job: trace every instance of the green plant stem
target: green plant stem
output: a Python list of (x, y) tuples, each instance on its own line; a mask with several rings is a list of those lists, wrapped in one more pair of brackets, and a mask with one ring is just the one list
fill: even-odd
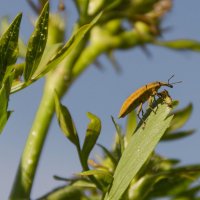
[(46, 136), (53, 113), (53, 103), (52, 98), (53, 98), (52, 94), (48, 91), (44, 91), (44, 94), (37, 113), (31, 130), (28, 137), (24, 151), (22, 155), (13, 187), (10, 197), (10, 199), (22, 198), (25, 199), (29, 198), (33, 182), (34, 177), (37, 167), (39, 159), (42, 149)]
[(49, 75), (46, 82), (42, 99), (37, 113), (33, 124), (28, 137), (21, 159), (11, 194), (10, 199), (23, 198), (27, 199), (30, 195), (31, 190), (35, 174), (39, 160), (49, 127), (52, 117), (54, 113), (54, 91), (56, 90), (60, 96), (67, 90), (69, 83), (67, 80), (67, 76), (68, 72), (67, 68), (62, 63), (53, 74)]
[(56, 89), (56, 91), (60, 97), (66, 92), (68, 88), (71, 83), (70, 81), (71, 69), (77, 57), (81, 51), (85, 44), (79, 46), (76, 50), (76, 52), (74, 52), (61, 63), (60, 64), (55, 71), (51, 72), (48, 76), (45, 85), (43, 96), (37, 113), (26, 143), (23, 154), (22, 154), (20, 162), (14, 184), (11, 192), (10, 199), (17, 199), (15, 198), (24, 199), (29, 199), (30, 197), (31, 190), (37, 168), (40, 157), (51, 121), (52, 117), (54, 113), (54, 93)]
[[(139, 44), (144, 41), (141, 39), (141, 35), (137, 31), (133, 31), (121, 35), (121, 37), (112, 37), (113, 40), (110, 36), (107, 44), (102, 42), (98, 43), (93, 46), (92, 45), (85, 48), (85, 46), (87, 39), (83, 40), (81, 44), (77, 47), (75, 51), (70, 54), (62, 63), (60, 63), (56, 70), (50, 73), (49, 74), (45, 85), (43, 97), (34, 121), (32, 128), (28, 137), (24, 151), (22, 155), (15, 180), (10, 197), (10, 199), (14, 199), (19, 198), (29, 199), (35, 175), (40, 157), (51, 121), (52, 117), (54, 113), (54, 91), (56, 91), (60, 97), (64, 94), (72, 83), (89, 65), (92, 62), (102, 53), (116, 48), (128, 48)], [(91, 180), (96, 184), (99, 189), (102, 189), (101, 185), (97, 181), (94, 176)], [(83, 170), (88, 170), (88, 166), (83, 166)]]
[[(80, 146), (75, 146), (77, 147), (77, 151), (79, 156), (79, 158), (83, 171), (87, 171), (90, 170), (88, 166), (88, 164), (83, 161), (82, 152)], [(104, 192), (104, 189), (100, 182), (94, 177), (96, 176), (89, 176), (89, 178), (97, 187), (100, 191)]]
[(133, 31), (128, 31), (116, 36), (111, 35), (111, 36), (106, 35), (104, 38), (99, 32), (99, 41), (95, 42), (90, 45), (86, 47), (75, 64), (73, 68), (72, 75), (73, 79), (76, 79), (88, 66), (92, 62), (100, 55), (105, 52), (109, 52), (115, 49), (127, 49), (132, 48), (135, 46), (143, 45), (145, 43), (152, 42), (152, 37), (148, 35), (149, 36), (145, 37), (142, 35), (137, 30)]

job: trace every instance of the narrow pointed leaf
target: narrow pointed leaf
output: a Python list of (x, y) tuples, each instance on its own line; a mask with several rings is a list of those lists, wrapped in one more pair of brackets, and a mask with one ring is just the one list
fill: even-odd
[(85, 162), (87, 163), (88, 158), (94, 146), (95, 145), (100, 133), (101, 129), (101, 122), (99, 118), (91, 113), (87, 113), (87, 115), (90, 120), (89, 124), (88, 125), (85, 138), (82, 149), (82, 155)]
[(2, 85), (1, 89), (0, 90), (0, 103), (1, 101), (0, 108), (0, 133), (2, 132), (5, 125), (11, 113), (11, 111), (7, 111), (9, 98), (10, 90), (11, 88), (12, 76), (8, 77), (7, 78)]
[(114, 117), (111, 116), (112, 121), (115, 127), (119, 141), (121, 154), (123, 153), (124, 149), (124, 139), (122, 135), (122, 133), (120, 127), (116, 122), (114, 118)]
[(43, 55), (36, 71), (35, 70), (35, 74), (37, 74), (44, 69), (49, 61), (52, 57), (53, 55), (57, 54), (57, 53), (61, 48), (62, 44), (61, 46), (61, 43), (56, 43), (58, 44), (48, 45), (45, 49)]
[(174, 49), (175, 50), (185, 50), (200, 51), (200, 43), (199, 41), (191, 40), (183, 39), (179, 39), (181, 40), (164, 41), (156, 41), (155, 43), (156, 45), (165, 47)]
[(165, 104), (161, 105), (158, 105), (158, 109), (155, 109), (156, 115), (152, 111), (147, 119), (145, 127), (140, 127), (137, 131), (132, 137), (128, 145), (124, 151), (114, 174), (114, 179), (110, 191), (106, 195), (105, 200), (118, 200), (123, 194), (136, 174), (137, 174), (152, 152), (168, 127), (172, 119), (172, 116), (167, 117), (171, 109)]
[(129, 195), (130, 199), (136, 200), (137, 199), (142, 200), (146, 200), (147, 195), (153, 190), (153, 187), (156, 183), (164, 178), (164, 176), (152, 175), (146, 175), (144, 176), (138, 180), (139, 181), (134, 184), (136, 185), (133, 185), (132, 189), (130, 189), (131, 191)]
[(61, 129), (64, 134), (71, 142), (77, 146), (78, 144), (79, 146), (79, 141), (76, 129), (71, 116), (67, 108), (61, 104), (57, 94), (55, 93), (54, 100), (55, 98), (55, 108), (58, 121), (59, 124)]
[(131, 111), (133, 112), (130, 112), (127, 118), (126, 129), (126, 141), (129, 142), (129, 140), (133, 134), (135, 129), (136, 129), (137, 123), (137, 116), (135, 112), (136, 111)]
[(73, 183), (72, 185), (80, 188), (91, 188), (96, 189), (96, 185), (93, 183), (89, 181), (87, 180), (89, 179), (85, 179), (85, 181), (83, 178), (82, 180), (78, 180)]
[(161, 180), (154, 185), (154, 190), (152, 190), (149, 196), (154, 197), (165, 197), (169, 195), (176, 195), (181, 193), (187, 190), (187, 188), (190, 188), (191, 184), (195, 183), (196, 179), (197, 181), (200, 175), (200, 166), (198, 165), (190, 165), (188, 166), (184, 166), (176, 168), (159, 173), (158, 176), (162, 176), (165, 178)]
[(166, 134), (162, 137), (162, 141), (175, 141), (173, 140), (184, 138), (191, 135), (196, 131), (194, 130), (190, 130), (188, 131), (173, 132), (171, 132)]
[(79, 175), (84, 176), (98, 176), (103, 177), (100, 179), (104, 178), (102, 179), (108, 183), (111, 183), (113, 179), (113, 178), (112, 174), (108, 171), (102, 170), (98, 170), (94, 169), (96, 170), (90, 170), (79, 173)]
[(26, 56), (26, 63), (25, 67), (24, 76), (25, 81), (28, 81), (32, 76), (36, 70), (39, 64), (45, 48), (47, 39), (48, 32), (48, 28), (49, 10), (49, 3), (47, 3), (44, 7), (42, 12), (37, 22), (34, 30), (32, 34), (28, 43), (27, 51)]
[(82, 199), (82, 198), (84, 195), (80, 188), (79, 188), (75, 186), (73, 186), (67, 185), (67, 186), (56, 188), (56, 189), (43, 196), (37, 199), (40, 200), (77, 200)]
[(187, 122), (191, 115), (193, 108), (192, 104), (189, 104), (189, 105), (182, 109), (174, 112), (172, 113), (174, 116), (170, 126), (167, 131), (168, 132), (170, 132), (180, 128)]
[(45, 68), (34, 76), (33, 79), (37, 79), (43, 76), (51, 70), (55, 68), (60, 62), (74, 50), (84, 37), (92, 27), (96, 24), (100, 17), (101, 17), (102, 13), (101, 13), (95, 17), (90, 23), (85, 25), (78, 29), (78, 31), (72, 35), (72, 36), (60, 51), (50, 60)]
[(101, 148), (106, 156), (109, 158), (110, 158), (110, 159), (113, 163), (115, 166), (117, 164), (117, 160), (114, 156), (113, 154), (112, 156), (112, 154), (107, 148), (100, 144), (96, 144), (100, 147), (101, 147)]
[(14, 64), (16, 62), (18, 54), (18, 40), (20, 24), (22, 16), (22, 14), (20, 14), (16, 16), (16, 17), (4, 34), (1, 36), (0, 41), (0, 83), (2, 83), (3, 78), (7, 69), (7, 66)]

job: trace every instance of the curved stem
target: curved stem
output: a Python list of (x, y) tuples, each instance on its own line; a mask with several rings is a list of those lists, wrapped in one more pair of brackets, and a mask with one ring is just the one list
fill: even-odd
[(67, 66), (65, 60), (57, 67), (56, 71), (50, 73), (47, 78), (42, 99), (40, 105), (36, 114), (34, 122), (31, 129), (22, 155), (13, 187), (10, 195), (10, 199), (29, 199), (35, 175), (40, 157), (44, 144), (52, 117), (54, 113), (54, 94), (55, 90), (59, 94), (60, 98), (68, 88), (70, 84), (71, 66), (75, 59), (72, 55), (71, 59), (67, 58)]
[(39, 159), (46, 136), (49, 126), (49, 124), (51, 121), (53, 113), (53, 104), (52, 97), (53, 99), (52, 93), (46, 90), (44, 90), (44, 94), (42, 99), (31, 130), (24, 149), (18, 169), (17, 173), (13, 187), (10, 197), (10, 199), (22, 198), (23, 199), (29, 198), (33, 182), (34, 177), (37, 167), (39, 160)]

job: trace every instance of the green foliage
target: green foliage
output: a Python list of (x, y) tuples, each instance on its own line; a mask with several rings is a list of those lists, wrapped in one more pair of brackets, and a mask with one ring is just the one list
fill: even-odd
[(81, 152), (82, 152), (81, 155), (84, 162), (87, 163), (88, 158), (91, 151), (96, 143), (97, 140), (101, 130), (101, 122), (99, 118), (91, 113), (87, 113), (88, 118), (90, 119), (90, 123), (89, 123), (86, 131), (86, 135), (85, 138)]
[(12, 82), (12, 76), (13, 78), (12, 74), (11, 76), (6, 78), (3, 83), (0, 90), (0, 103), (1, 101), (0, 110), (0, 133), (2, 132), (5, 125), (11, 113), (11, 111), (7, 111), (9, 98), (10, 91)]
[[(88, 111), (87, 115), (89, 120), (82, 146), (80, 142), (78, 132), (68, 108), (59, 101), (83, 71), (102, 54), (111, 55), (114, 50), (121, 49), (125, 50), (140, 46), (144, 47), (148, 43), (177, 50), (186, 50), (199, 51), (200, 46), (198, 41), (188, 39), (168, 41), (161, 41), (157, 39), (162, 33), (162, 18), (170, 10), (171, 0), (165, 1), (168, 6), (163, 6), (163, 0), (141, 0), (135, 1), (123, 0), (94, 0), (88, 1), (74, 0), (79, 16), (68, 41), (64, 41), (65, 30), (60, 28), (58, 24), (51, 23), (51, 17), (56, 15), (49, 15), (49, 1), (39, 1), (39, 7), (29, 0), (30, 5), (38, 14), (38, 19), (33, 32), (29, 38), (27, 47), (19, 37), (19, 30), (22, 14), (17, 15), (11, 24), (3, 27), (4, 31), (0, 39), (0, 131), (1, 133), (11, 113), (8, 109), (9, 98), (11, 93), (20, 91), (42, 77), (47, 77), (43, 97), (30, 133), (26, 146), (22, 155), (17, 174), (10, 197), (10, 199), (29, 199), (40, 156), (51, 120), (55, 110), (59, 125), (65, 136), (76, 148), (82, 170), (71, 178), (54, 177), (60, 181), (65, 181), (65, 185), (55, 189), (38, 199), (59, 200), (63, 199), (92, 200), (115, 200), (119, 199), (128, 200), (152, 200), (156, 198), (167, 198), (171, 200), (190, 199), (199, 199), (200, 186), (196, 183), (200, 176), (200, 164), (182, 166), (178, 159), (165, 158), (155, 152), (156, 145), (161, 141), (173, 141), (193, 134), (195, 130), (181, 130), (190, 117), (193, 109), (192, 103), (180, 110), (171, 111), (178, 102), (173, 102), (173, 108), (169, 108), (161, 99), (155, 102), (154, 112), (149, 108), (143, 117), (143, 121), (137, 122), (137, 117), (134, 111), (127, 116), (126, 125), (124, 129), (112, 118), (116, 133), (112, 148), (107, 148), (102, 144), (98, 144), (97, 141), (101, 133), (101, 119)], [(97, 143), (103, 153), (97, 161), (91, 159), (91, 153)], [(56, 13), (57, 19), (63, 19), (61, 14)], [(124, 21), (128, 22), (129, 28), (124, 27)]]
[(200, 42), (194, 40), (182, 39), (182, 40), (166, 41), (156, 41), (155, 44), (161, 46), (174, 49), (175, 50), (189, 50), (198, 51), (196, 52), (200, 51)]
[(106, 200), (115, 200), (119, 199), (126, 190), (128, 186), (134, 177), (146, 161), (154, 149), (156, 145), (169, 126), (169, 125), (173, 117), (166, 118), (170, 111), (169, 107), (166, 105), (162, 105), (162, 107), (159, 106), (155, 114), (152, 112), (148, 119), (144, 127), (141, 126), (137, 131), (131, 138), (126, 148), (121, 157), (116, 169), (113, 177), (114, 179), (112, 186), (105, 199)]
[(28, 43), (26, 57), (26, 63), (24, 71), (24, 77), (25, 81), (28, 81), (32, 77), (38, 66), (42, 57), (46, 44), (47, 39), (48, 35), (48, 29), (49, 9), (49, 5), (48, 3), (44, 6), (43, 10), (40, 15), (37, 22), (33, 33), (32, 34)]
[(16, 62), (18, 54), (18, 42), (19, 28), (22, 16), (22, 14), (18, 14), (6, 31), (1, 37), (0, 42), (0, 85), (1, 85), (3, 80), (8, 66), (13, 64)]
[(56, 113), (58, 120), (59, 126), (60, 124), (61, 129), (66, 137), (74, 144), (77, 146), (79, 146), (79, 140), (76, 129), (71, 116), (67, 108), (60, 103), (59, 100), (58, 96), (55, 92), (55, 105)]

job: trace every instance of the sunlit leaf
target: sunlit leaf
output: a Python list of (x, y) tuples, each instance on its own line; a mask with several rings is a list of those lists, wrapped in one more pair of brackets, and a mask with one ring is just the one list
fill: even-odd
[(153, 187), (156, 183), (164, 178), (163, 176), (151, 175), (144, 175), (146, 176), (142, 176), (137, 182), (132, 185), (130, 185), (129, 192), (129, 199), (134, 199), (134, 200), (138, 199), (142, 200), (146, 200), (146, 196), (148, 195), (151, 190), (152, 192)]
[(115, 127), (118, 138), (117, 138), (119, 141), (120, 146), (120, 150), (121, 152), (120, 153), (122, 154), (124, 150), (124, 140), (120, 127), (116, 122), (114, 118), (114, 117), (111, 116), (112, 121)]
[(109, 158), (110, 158), (110, 159), (113, 163), (114, 164), (116, 165), (117, 163), (117, 161), (115, 157), (114, 158), (114, 154), (113, 156), (112, 154), (107, 148), (100, 144), (96, 144), (100, 147), (101, 147), (101, 148), (106, 156)]
[(59, 42), (58, 44), (48, 45), (45, 49), (43, 55), (36, 71), (35, 70), (35, 74), (37, 74), (44, 69), (49, 61), (52, 57), (53, 56), (58, 52), (61, 47), (61, 45)]
[(57, 188), (50, 192), (46, 195), (45, 195), (41, 197), (37, 199), (39, 200), (80, 200), (84, 195), (80, 188), (79, 188), (75, 186), (66, 185), (68, 186), (64, 186)]
[(155, 43), (156, 45), (165, 47), (174, 49), (175, 50), (185, 50), (200, 51), (200, 42), (193, 40), (183, 39), (179, 39), (181, 40), (164, 41), (156, 41)]
[(162, 176), (165, 178), (163, 179), (162, 179), (154, 185), (154, 187), (149, 195), (151, 197), (165, 197), (169, 195), (171, 196), (180, 194), (184, 192), (196, 181), (199, 176), (200, 178), (200, 166), (198, 165), (187, 165), (189, 166), (184, 166), (175, 168), (159, 173), (158, 176)]
[(163, 135), (165, 136), (162, 137), (162, 141), (169, 141), (173, 140), (171, 141), (178, 139), (184, 138), (191, 135), (196, 131), (194, 130), (191, 130), (187, 131), (183, 131), (175, 132), (171, 132)]
[(92, 27), (96, 24), (100, 17), (101, 17), (102, 13), (101, 13), (95, 17), (89, 24), (84, 25), (78, 29), (79, 30), (72, 35), (72, 36), (60, 51), (50, 60), (45, 68), (39, 73), (34, 76), (33, 79), (37, 79), (43, 76), (51, 70), (57, 66), (57, 64), (58, 64), (75, 49), (80, 42)]
[(0, 133), (2, 132), (5, 125), (11, 113), (11, 111), (7, 111), (9, 98), (10, 90), (11, 88), (12, 76), (8, 77), (6, 77), (8, 78), (4, 81), (0, 90), (0, 103), (1, 101), (0, 108)]
[(86, 188), (95, 188), (96, 190), (96, 185), (95, 184), (90, 182), (87, 180), (79, 180), (75, 181), (72, 185), (77, 187)]
[(77, 146), (78, 144), (79, 146), (79, 141), (76, 129), (71, 116), (68, 110), (65, 106), (61, 104), (57, 94), (55, 93), (54, 100), (55, 98), (55, 108), (58, 121), (59, 124), (61, 129), (64, 134), (71, 142)]
[(167, 117), (171, 109), (165, 104), (157, 106), (159, 107), (156, 109), (156, 113), (152, 112), (149, 116), (146, 121), (145, 127), (140, 127), (137, 131), (132, 137), (129, 143), (124, 151), (116, 169), (112, 185), (110, 189), (106, 195), (105, 200), (118, 200), (123, 194), (136, 174), (137, 174), (152, 152), (168, 127), (172, 119), (173, 116)]
[(90, 123), (88, 125), (85, 138), (84, 141), (82, 149), (82, 156), (85, 162), (87, 163), (88, 158), (90, 153), (95, 145), (100, 133), (101, 129), (101, 122), (99, 118), (91, 113), (87, 113), (88, 118), (90, 119)]
[(0, 83), (1, 85), (4, 76), (7, 69), (7, 66), (14, 64), (16, 62), (18, 54), (18, 40), (20, 24), (22, 16), (22, 14), (20, 14), (16, 16), (16, 17), (4, 34), (1, 36), (0, 41)]
[(113, 178), (112, 174), (109, 172), (105, 170), (98, 170), (100, 169), (96, 170), (96, 169), (94, 170), (90, 170), (79, 173), (79, 175), (84, 176), (100, 176), (102, 181), (103, 178), (105, 182), (110, 183), (112, 182)]
[(48, 28), (49, 10), (49, 3), (47, 3), (43, 9), (36, 24), (34, 31), (32, 34), (28, 43), (26, 57), (26, 63), (25, 67), (24, 76), (25, 81), (28, 81), (32, 76), (36, 70), (39, 64), (45, 48), (47, 39), (48, 32)]
[(172, 113), (174, 116), (169, 128), (168, 127), (167, 132), (170, 132), (180, 128), (187, 122), (191, 115), (193, 108), (192, 104), (190, 104), (184, 108), (180, 110), (178, 110)]
[(128, 143), (130, 139), (133, 134), (135, 129), (136, 129), (137, 123), (137, 116), (135, 112), (136, 111), (131, 111), (133, 112), (130, 112), (127, 118), (126, 129), (126, 133), (125, 138), (126, 136), (126, 140)]

